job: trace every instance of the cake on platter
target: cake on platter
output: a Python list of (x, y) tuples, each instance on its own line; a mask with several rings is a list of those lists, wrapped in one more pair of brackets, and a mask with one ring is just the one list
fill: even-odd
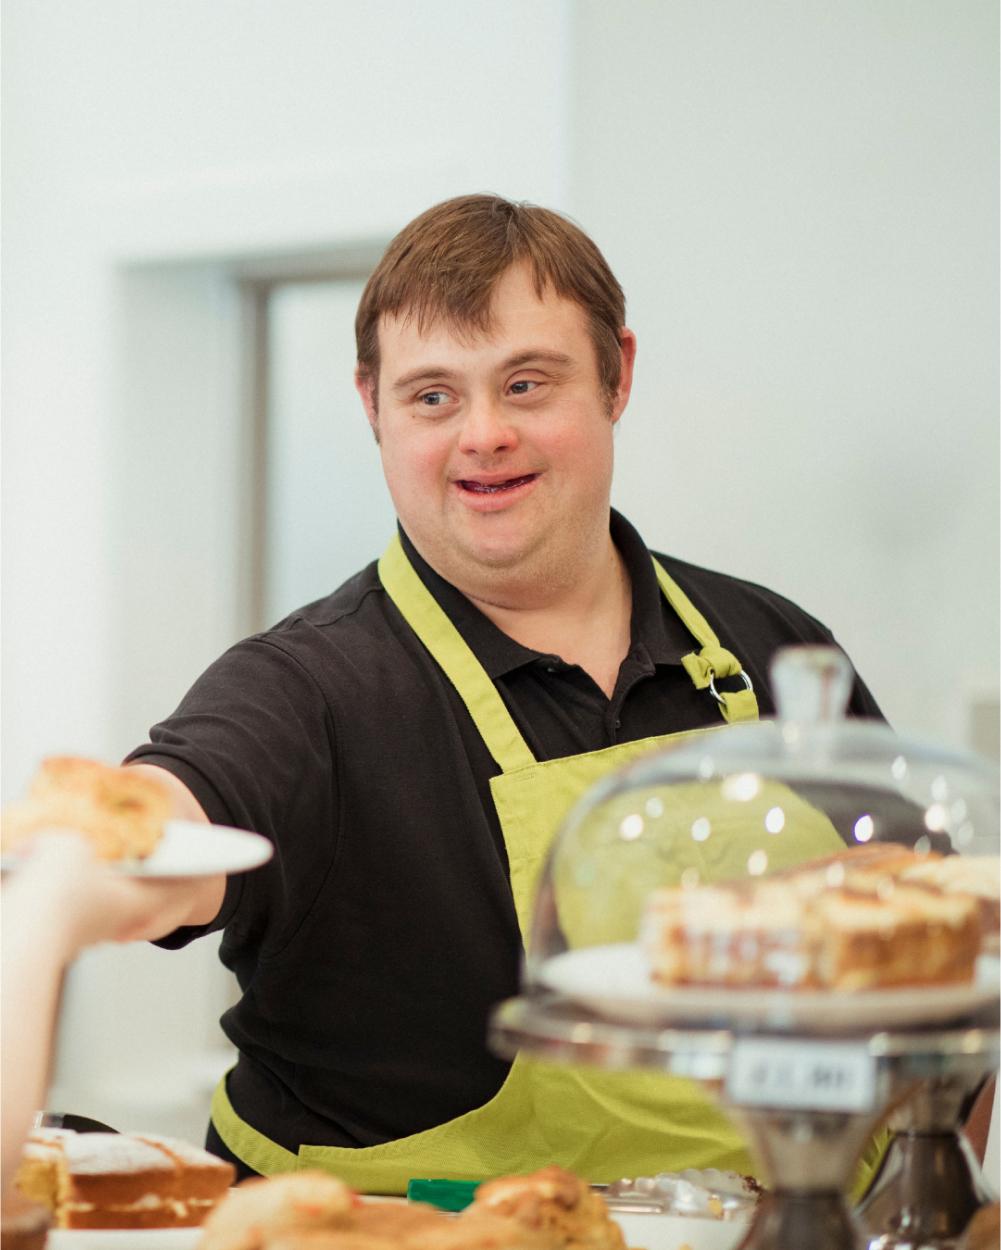
[(63, 1129), (39, 1129), (30, 1133), (15, 1180), (16, 1189), (26, 1198), (49, 1210), (53, 1227), (61, 1229), (163, 1229), (199, 1226), (233, 1183), (234, 1167), (205, 1151), (178, 1139), (151, 1134), (79, 1133)]

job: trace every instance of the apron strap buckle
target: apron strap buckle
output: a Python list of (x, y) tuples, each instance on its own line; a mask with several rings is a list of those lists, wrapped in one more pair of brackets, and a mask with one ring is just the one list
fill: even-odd
[[(711, 673), (709, 677), (708, 686), (713, 697), (722, 707), (726, 708), (726, 694), (720, 694), (715, 687), (715, 674)], [(748, 674), (742, 668), (738, 675), (742, 678), (747, 692), (753, 693), (753, 684)]]
[[(681, 661), (697, 689), (708, 689), (720, 708), (724, 718), (728, 722), (757, 719), (758, 709), (752, 681), (733, 654), (717, 643), (704, 646), (699, 653), (691, 653), (682, 657)], [(736, 692), (721, 692), (716, 689), (715, 678), (740, 677), (744, 684), (744, 689)]]

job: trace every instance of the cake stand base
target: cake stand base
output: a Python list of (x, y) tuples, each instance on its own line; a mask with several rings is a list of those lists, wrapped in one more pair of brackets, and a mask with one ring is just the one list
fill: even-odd
[(815, 1250), (865, 1250), (866, 1238), (860, 1226), (851, 1213), (841, 1193), (836, 1191), (784, 1191), (779, 1189), (765, 1196), (760, 1203), (751, 1227), (737, 1250), (789, 1250), (794, 1247)]

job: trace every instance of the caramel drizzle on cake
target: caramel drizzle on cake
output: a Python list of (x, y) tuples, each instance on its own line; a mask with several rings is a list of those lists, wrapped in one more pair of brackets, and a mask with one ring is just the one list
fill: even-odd
[(649, 899), (642, 918), (640, 938), (655, 980), (668, 985), (852, 990), (961, 983), (972, 981), (982, 939), (981, 907), (970, 894), (936, 887), (929, 879), (912, 879), (908, 873), (942, 858), (920, 856), (900, 846), (849, 851), (765, 878), (728, 883), (657, 890)]

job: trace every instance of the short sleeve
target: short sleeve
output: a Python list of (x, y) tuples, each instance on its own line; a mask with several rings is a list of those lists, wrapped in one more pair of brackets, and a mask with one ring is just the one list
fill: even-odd
[(149, 742), (132, 752), (126, 761), (154, 764), (175, 774), (195, 796), (211, 821), (261, 833), (274, 844), (274, 859), (259, 869), (230, 877), (220, 914), (208, 926), (180, 929), (160, 942), (174, 948), (204, 933), (226, 927), (226, 945), (233, 949), (249, 941), (262, 951), (282, 946), (311, 905), (333, 861), (337, 841), (336, 752), (333, 719), (318, 683), (298, 657), (266, 635), (239, 642), (204, 672), (172, 715), (152, 728)]

